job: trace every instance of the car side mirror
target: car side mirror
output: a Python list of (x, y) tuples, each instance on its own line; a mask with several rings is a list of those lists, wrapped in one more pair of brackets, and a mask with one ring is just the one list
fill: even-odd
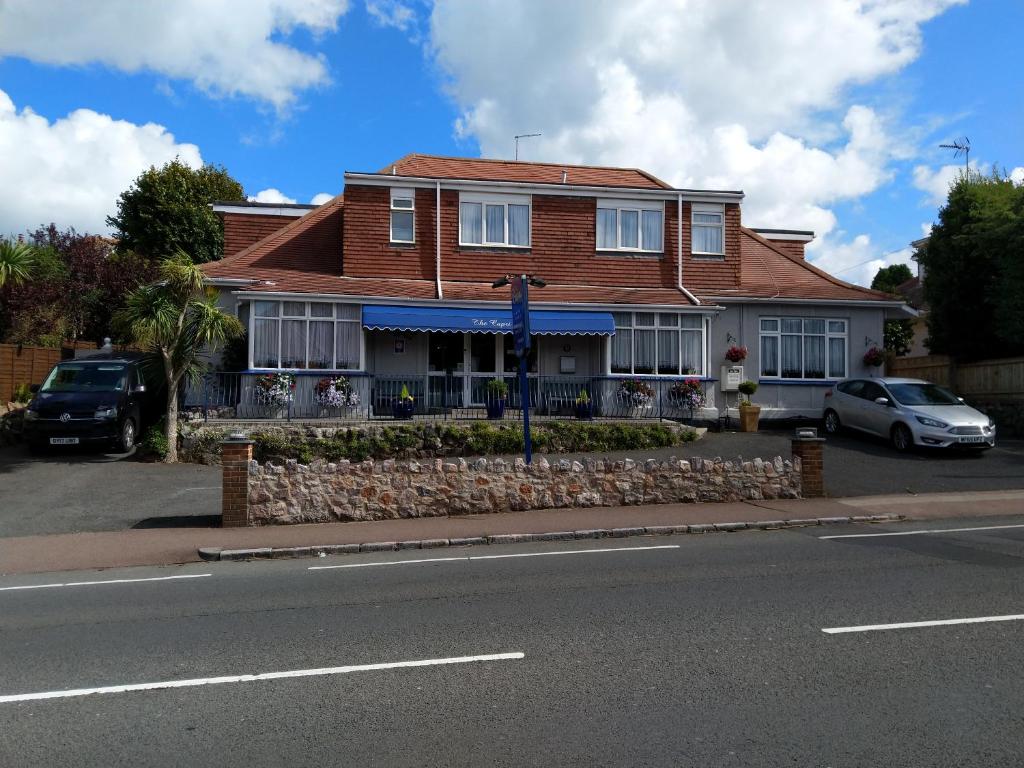
[(40, 389), (40, 385), (38, 384), (30, 384), (29, 389), (30, 393), (34, 394), (38, 393)]
[(878, 397), (874, 399), (874, 403), (885, 406), (888, 406), (890, 402), (888, 398), (884, 397)]
[(139, 384), (133, 388), (132, 392), (137, 394), (146, 393), (146, 385)]

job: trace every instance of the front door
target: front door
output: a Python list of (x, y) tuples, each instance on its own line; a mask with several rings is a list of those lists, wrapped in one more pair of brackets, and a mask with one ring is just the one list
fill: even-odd
[(465, 342), (464, 333), (431, 332), (429, 338), (428, 364), (429, 378), (429, 405), (433, 408), (462, 407), (464, 402)]
[(475, 406), (483, 406), (486, 401), (486, 390), (487, 382), (496, 377), (497, 365), (496, 345), (498, 337), (494, 334), (486, 333), (467, 333), (468, 339), (467, 346), (469, 359), (468, 363), (470, 374), (468, 383), (467, 402)]

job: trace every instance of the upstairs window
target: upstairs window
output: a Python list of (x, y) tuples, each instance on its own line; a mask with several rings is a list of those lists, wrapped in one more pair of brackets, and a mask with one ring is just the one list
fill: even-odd
[(504, 195), (479, 195), (466, 193), (460, 196), (459, 245), (511, 247), (530, 247), (531, 201), (528, 196)]
[(415, 193), (413, 189), (403, 189), (391, 188), (390, 238), (391, 242), (404, 243), (414, 243)]
[(661, 204), (648, 204), (630, 201), (598, 200), (597, 205), (597, 250), (632, 251), (659, 253), (663, 251), (664, 212)]
[(720, 204), (707, 204), (693, 203), (692, 208), (692, 251), (694, 255), (724, 256), (724, 206)]

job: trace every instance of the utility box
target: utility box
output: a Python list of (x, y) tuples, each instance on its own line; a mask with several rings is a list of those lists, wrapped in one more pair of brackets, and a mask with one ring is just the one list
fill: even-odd
[(744, 379), (744, 369), (742, 365), (721, 366), (720, 385), (721, 392), (733, 392), (737, 391), (740, 384)]

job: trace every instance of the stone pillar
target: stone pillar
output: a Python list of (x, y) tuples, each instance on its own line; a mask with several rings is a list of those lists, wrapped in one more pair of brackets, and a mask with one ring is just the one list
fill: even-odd
[(801, 461), (801, 494), (805, 498), (821, 497), (825, 495), (823, 472), (823, 448), (825, 440), (816, 436), (816, 431), (808, 434), (802, 434), (798, 431), (797, 436), (793, 438), (791, 450), (794, 458), (799, 457)]
[(252, 458), (253, 448), (253, 441), (247, 439), (242, 435), (234, 435), (229, 439), (221, 442), (222, 485), (222, 527), (243, 527), (248, 525), (248, 486), (249, 464)]

